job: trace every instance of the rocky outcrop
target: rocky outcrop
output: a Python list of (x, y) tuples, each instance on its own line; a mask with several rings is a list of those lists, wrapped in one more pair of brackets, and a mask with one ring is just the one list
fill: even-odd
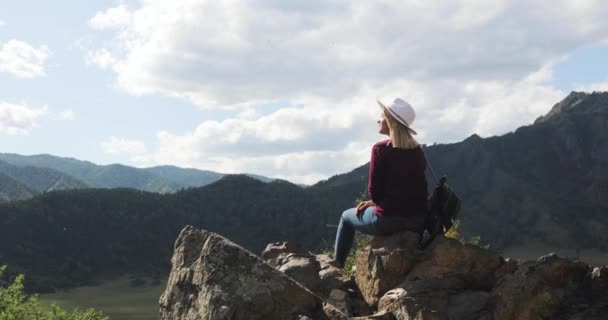
[(168, 319), (286, 319), (340, 319), (344, 316), (332, 306), (324, 303), (322, 299), (283, 273), (273, 268), (258, 257), (241, 247), (214, 233), (189, 227), (182, 230), (175, 244), (172, 260), (172, 270), (165, 290), (160, 299), (160, 319)]
[(262, 254), (263, 260), (216, 234), (187, 227), (181, 233), (175, 245), (173, 268), (165, 293), (161, 297), (161, 319), (323, 319), (436, 320), (581, 319), (605, 319), (608, 312), (608, 266), (592, 268), (583, 263), (562, 258), (552, 254), (542, 257), (536, 261), (514, 262), (486, 249), (461, 243), (453, 239), (439, 237), (425, 250), (417, 249), (417, 235), (407, 232), (398, 233), (387, 237), (376, 237), (368, 246), (358, 249), (355, 275), (351, 277), (335, 267), (328, 255), (315, 255), (298, 245), (287, 243), (270, 243)]
[(418, 250), (413, 240), (415, 235), (405, 232), (385, 237), (376, 237), (371, 244), (357, 252), (357, 283), (366, 301), (378, 310), (390, 313), (397, 319), (492, 319), (497, 320), (520, 319), (600, 319), (599, 315), (605, 316), (608, 311), (608, 298), (598, 293), (607, 289), (608, 267), (592, 269), (584, 263), (561, 258), (553, 254), (541, 257), (538, 261), (530, 261), (519, 263), (504, 258), (492, 251), (440, 236), (424, 251)]

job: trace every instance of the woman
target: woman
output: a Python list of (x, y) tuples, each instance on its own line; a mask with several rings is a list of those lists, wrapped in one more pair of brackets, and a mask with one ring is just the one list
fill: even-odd
[(335, 262), (339, 267), (343, 267), (352, 245), (355, 231), (376, 235), (386, 235), (404, 230), (418, 231), (423, 228), (427, 204), (427, 183), (425, 175), (426, 159), (420, 146), (412, 136), (417, 134), (411, 127), (415, 117), (415, 113), (412, 107), (404, 100), (396, 98), (393, 103), (387, 106), (378, 101), (382, 110), (378, 122), (380, 134), (388, 135), (390, 139), (376, 143), (372, 149), (369, 172), (368, 193), (371, 200), (361, 202), (357, 207), (344, 211), (341, 217), (337, 231), (334, 256)]

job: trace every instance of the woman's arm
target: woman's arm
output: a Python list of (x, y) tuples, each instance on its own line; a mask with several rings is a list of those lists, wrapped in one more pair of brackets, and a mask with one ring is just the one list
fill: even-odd
[(375, 206), (377, 204), (381, 205), (384, 197), (385, 175), (386, 167), (381, 149), (381, 143), (377, 143), (372, 149), (369, 171), (368, 189), (368, 193)]

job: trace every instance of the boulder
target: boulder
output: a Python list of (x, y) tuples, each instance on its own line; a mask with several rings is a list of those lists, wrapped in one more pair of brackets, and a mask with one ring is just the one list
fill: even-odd
[(593, 298), (601, 297), (605, 295), (608, 290), (608, 266), (603, 266), (601, 267), (594, 267), (591, 271), (587, 276), (585, 280), (585, 291)]
[(406, 276), (419, 260), (422, 252), (417, 249), (418, 243), (418, 234), (406, 231), (384, 237), (380, 236), (376, 236), (367, 247), (358, 249), (356, 253), (356, 282), (366, 302), (371, 306), (376, 306), (380, 298), (385, 293), (394, 288), (405, 280)]
[(608, 292), (608, 266), (595, 267), (589, 271), (586, 275), (582, 285), (573, 293), (568, 295), (555, 311), (553, 315), (560, 315), (563, 319), (580, 320), (596, 320), (605, 319), (608, 312), (608, 297), (605, 292)]
[(175, 319), (303, 319), (307, 317), (313, 319), (342, 319), (346, 317), (335, 308), (323, 302), (321, 298), (286, 275), (273, 268), (258, 257), (245, 249), (214, 233), (187, 226), (181, 232), (175, 243), (171, 273), (165, 290), (160, 299), (160, 320)]
[(411, 280), (416, 279), (439, 278), (450, 276), (457, 276), (466, 281), (467, 287), (480, 289), (489, 290), (493, 287), (498, 277), (513, 271), (513, 264), (508, 265), (501, 269), (505, 263), (505, 259), (498, 254), (489, 250), (470, 244), (462, 244), (457, 240), (450, 238), (439, 236), (433, 242), (426, 250), (424, 259), (414, 267), (408, 275), (407, 278)]
[(517, 265), (511, 261), (507, 263), (500, 255), (489, 250), (473, 245), (461, 243), (454, 239), (438, 236), (429, 247), (422, 251), (417, 248), (418, 242), (418, 237), (416, 233), (405, 231), (386, 237), (375, 237), (369, 245), (357, 251), (356, 272), (356, 282), (366, 302), (372, 306), (377, 306), (380, 297), (406, 280), (433, 279), (456, 276), (465, 281), (467, 287), (473, 290), (491, 290), (497, 279), (506, 274), (513, 273)]
[(350, 309), (348, 298), (348, 293), (344, 291), (337, 289), (332, 289), (329, 295), (326, 300), (330, 304), (334, 306), (343, 313), (348, 316), (352, 316), (353, 315)]
[(343, 270), (335, 266), (335, 264), (332, 264), (333, 259), (327, 254), (320, 254), (315, 256), (320, 265), (320, 269), (318, 273), (320, 278), (323, 285), (324, 294), (326, 295), (333, 289), (338, 289), (346, 291), (350, 289), (356, 289), (356, 285), (352, 277), (345, 274)]
[(302, 246), (296, 243), (284, 242), (275, 242), (267, 245), (261, 256), (263, 260), (280, 271), (288, 275), (298, 282), (314, 292), (319, 292), (321, 288), (321, 279), (319, 276), (319, 271), (321, 267), (315, 256), (311, 254)]
[(379, 300), (378, 307), (378, 311), (382, 311), (386, 310), (394, 303), (401, 300), (405, 299), (407, 292), (404, 288), (396, 288), (391, 290), (390, 290), (382, 296)]
[(447, 315), (450, 296), (462, 292), (464, 288), (465, 284), (464, 280), (454, 277), (449, 278), (423, 279), (403, 282), (398, 288), (388, 292), (381, 299), (379, 305), (395, 315), (397, 319), (414, 319), (422, 310), (422, 314), (428, 314), (428, 316), (439, 317)]
[(282, 264), (287, 255), (309, 256), (309, 252), (302, 246), (300, 244), (288, 242), (277, 242), (268, 244), (262, 253), (261, 258), (266, 262), (275, 268)]
[(494, 320), (521, 319), (547, 319), (552, 317), (563, 302), (581, 287), (586, 276), (589, 268), (586, 264), (562, 258), (554, 254), (541, 257), (538, 261), (529, 261), (521, 264), (516, 271), (501, 278), (491, 292), (491, 302), (493, 310)]
[(463, 292), (450, 296), (448, 301), (447, 314), (450, 320), (476, 320), (484, 318), (491, 318), (491, 313), (488, 308), (487, 304), (491, 296), (489, 292), (483, 291), (472, 291), (468, 290)]
[(320, 265), (313, 255), (300, 255), (292, 254), (286, 256), (277, 267), (277, 269), (291, 277), (298, 282), (314, 292), (320, 292), (321, 280), (319, 276)]

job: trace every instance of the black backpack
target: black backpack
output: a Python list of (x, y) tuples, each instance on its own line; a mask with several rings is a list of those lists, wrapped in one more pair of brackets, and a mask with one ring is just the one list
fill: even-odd
[[(452, 227), (461, 207), (461, 200), (447, 183), (447, 177), (443, 176), (438, 182), (433, 192), (428, 200), (428, 205), (424, 228), (419, 234), (419, 248), (424, 249), (432, 242), (437, 235), (446, 233)], [(431, 166), (427, 158), (427, 162), (435, 180), (437, 180)], [(428, 232), (428, 237), (425, 241), (424, 236), (425, 232)]]

